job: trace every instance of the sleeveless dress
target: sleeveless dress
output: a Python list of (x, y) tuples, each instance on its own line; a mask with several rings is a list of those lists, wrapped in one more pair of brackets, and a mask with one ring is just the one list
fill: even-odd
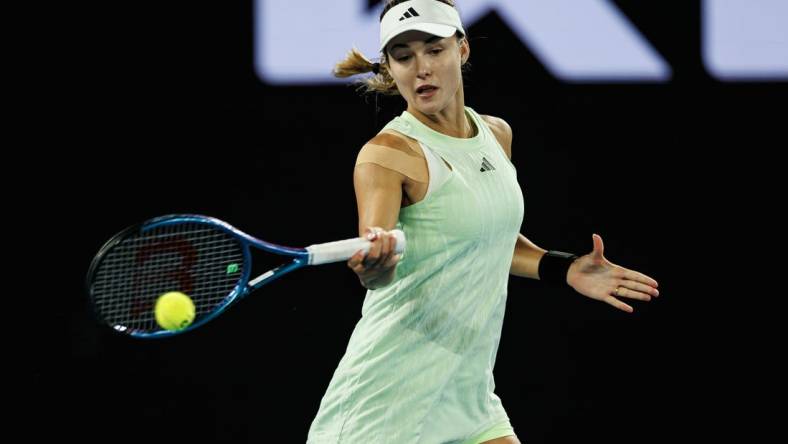
[(384, 129), (393, 130), (415, 139), (451, 166), (448, 176), (421, 201), (400, 209), (397, 227), (406, 234), (407, 247), (397, 267), (394, 281), (386, 287), (368, 290), (362, 308), (362, 313), (320, 404), (319, 410), (310, 427), (307, 443), (420, 443), (433, 444), (464, 441), (509, 420), (495, 390), (493, 371), (501, 333), (506, 302), (509, 271), (516, 241), (523, 219), (523, 196), (516, 177), (516, 171), (489, 127), (472, 108), (466, 106), (466, 113), (478, 129), (476, 137), (465, 139), (453, 138), (432, 130), (406, 111), (388, 123)]

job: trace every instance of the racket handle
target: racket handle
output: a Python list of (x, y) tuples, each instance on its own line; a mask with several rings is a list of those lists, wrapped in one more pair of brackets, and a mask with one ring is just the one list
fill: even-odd
[[(368, 240), (360, 238), (351, 238), (351, 239), (312, 245), (306, 248), (309, 253), (309, 265), (316, 265), (341, 261), (349, 259), (353, 254), (359, 250), (363, 250), (367, 253), (372, 243)], [(396, 238), (395, 254), (399, 254), (403, 252), (405, 247), (405, 236), (403, 231), (398, 229), (390, 231)]]

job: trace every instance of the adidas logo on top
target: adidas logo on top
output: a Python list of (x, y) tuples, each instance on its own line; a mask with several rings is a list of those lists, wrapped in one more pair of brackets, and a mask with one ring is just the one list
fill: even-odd
[(411, 6), (403, 15), (403, 16), (399, 18), (399, 22), (407, 18), (415, 17), (419, 15), (416, 10), (414, 10)]
[(495, 170), (495, 168), (487, 159), (483, 157), (482, 168), (481, 166), (480, 172), (490, 171), (491, 170)]

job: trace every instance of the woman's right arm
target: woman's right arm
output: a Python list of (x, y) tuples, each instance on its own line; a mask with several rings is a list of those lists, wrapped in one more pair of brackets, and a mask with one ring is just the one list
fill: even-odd
[(405, 178), (403, 174), (373, 163), (362, 163), (355, 166), (354, 173), (354, 185), (357, 203), (359, 225), (358, 226), (359, 236), (364, 237), (371, 241), (372, 245), (366, 257), (361, 250), (349, 259), (348, 265), (358, 276), (362, 285), (369, 289), (381, 288), (392, 283), (400, 256), (394, 254), (396, 239), (388, 231), (394, 229), (397, 222), (402, 198), (402, 189)]

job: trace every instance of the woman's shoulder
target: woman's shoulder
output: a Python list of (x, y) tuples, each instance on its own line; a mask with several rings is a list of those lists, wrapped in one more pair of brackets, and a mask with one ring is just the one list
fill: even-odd
[(368, 166), (362, 169), (356, 168), (357, 174), (367, 174), (373, 176), (381, 174), (399, 173), (398, 179), (400, 183), (411, 179), (418, 182), (428, 182), (428, 174), (425, 157), (417, 141), (397, 132), (387, 130), (383, 130), (362, 146), (356, 158), (356, 167), (366, 164), (374, 164), (385, 169), (381, 170)]
[(512, 130), (509, 124), (503, 119), (498, 117), (487, 115), (483, 115), (479, 114), (483, 121), (488, 125), (509, 158), (511, 159)]
[(363, 145), (361, 149), (362, 151), (371, 147), (383, 147), (392, 149), (412, 155), (423, 157), (423, 152), (417, 140), (399, 132), (391, 129), (383, 129)]
[(478, 114), (488, 125), (493, 126), (500, 130), (505, 131), (511, 132), (511, 128), (507, 122), (503, 119), (499, 117), (488, 115)]

